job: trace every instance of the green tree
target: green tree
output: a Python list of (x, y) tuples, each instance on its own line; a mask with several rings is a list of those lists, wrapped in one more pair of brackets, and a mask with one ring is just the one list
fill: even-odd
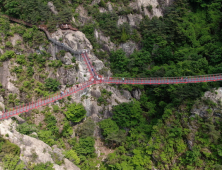
[(117, 124), (120, 127), (124, 127), (130, 128), (139, 124), (140, 120), (143, 118), (142, 115), (142, 110), (140, 104), (140, 102), (135, 100), (129, 103), (121, 103), (120, 105), (114, 106), (113, 111), (113, 119)]
[(88, 137), (84, 138), (80, 138), (79, 140), (79, 144), (75, 147), (74, 148), (79, 155), (87, 156), (90, 157), (94, 155), (95, 149), (94, 147), (95, 141), (92, 137)]
[(81, 121), (85, 116), (86, 118), (86, 111), (83, 106), (83, 105), (79, 103), (80, 104), (73, 103), (71, 104), (67, 107), (67, 112), (66, 110), (65, 114), (68, 120), (73, 121), (71, 122), (76, 122), (76, 123)]
[(125, 71), (126, 71), (127, 67), (127, 65), (129, 61), (125, 54), (125, 52), (121, 49), (120, 49), (116, 51), (112, 51), (110, 55), (111, 66), (112, 70), (116, 73), (121, 73)]
[(94, 133), (95, 128), (95, 124), (93, 120), (88, 118), (86, 121), (84, 121), (82, 125), (78, 126), (77, 132), (78, 136), (82, 137), (80, 138), (85, 138), (89, 136), (92, 137)]
[(100, 122), (99, 123), (100, 128), (102, 129), (102, 133), (104, 137), (106, 137), (110, 134), (113, 133), (117, 133), (119, 131), (119, 127), (117, 126), (116, 122), (112, 120), (109, 118), (110, 119), (105, 119)]
[(56, 79), (48, 78), (45, 80), (45, 86), (46, 90), (51, 91), (55, 91), (53, 92), (57, 91), (60, 84)]
[(115, 132), (108, 134), (107, 138), (106, 136), (106, 140), (107, 140), (112, 143), (117, 143), (115, 144), (119, 145), (124, 142), (125, 142), (126, 138), (126, 135), (125, 130), (120, 130), (117, 132)]

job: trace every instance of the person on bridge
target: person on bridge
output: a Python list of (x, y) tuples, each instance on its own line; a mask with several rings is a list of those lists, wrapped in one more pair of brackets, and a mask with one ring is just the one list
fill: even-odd
[(187, 77), (185, 77), (185, 81), (187, 81)]
[(64, 93), (62, 90), (60, 93), (61, 97)]
[(122, 78), (122, 79), (124, 83), (124, 78)]

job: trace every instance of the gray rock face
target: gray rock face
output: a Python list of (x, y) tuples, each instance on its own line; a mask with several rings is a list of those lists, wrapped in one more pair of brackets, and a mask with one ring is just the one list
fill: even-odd
[[(136, 10), (140, 11), (140, 13), (144, 13), (142, 14), (149, 16), (151, 19), (154, 16), (161, 17), (159, 16), (163, 16), (163, 14), (161, 8), (159, 7), (160, 5), (158, 2), (158, 0), (138, 0), (131, 2), (129, 6)], [(147, 7), (151, 5), (152, 7), (152, 12), (148, 11)]]
[(123, 96), (128, 100), (130, 100), (132, 97), (129, 91), (123, 90)]
[[(196, 102), (192, 109), (191, 110), (191, 114), (192, 112), (193, 116), (196, 115), (197, 115), (204, 118), (208, 118), (214, 116), (222, 117), (222, 106), (220, 104), (222, 101), (222, 87), (221, 87), (216, 90), (213, 91), (209, 91), (205, 92), (204, 96), (202, 97), (200, 101), (196, 101)], [(208, 105), (203, 102), (205, 100), (209, 100), (217, 104), (217, 107), (212, 107)]]
[(127, 16), (119, 16), (117, 24), (120, 25), (122, 25), (124, 23), (128, 23), (128, 19)]
[(62, 62), (67, 65), (71, 65), (72, 63), (72, 59), (73, 57), (70, 53), (66, 53), (64, 57), (62, 58), (61, 59)]
[[(59, 78), (61, 83), (64, 84), (71, 84), (69, 85), (79, 82), (84, 82), (88, 80), (90, 76), (88, 69), (81, 55), (74, 56), (77, 60), (76, 64), (73, 64), (71, 60), (74, 57), (68, 52), (67, 52), (64, 57), (60, 58), (63, 63), (69, 65), (73, 65), (73, 68), (67, 69), (63, 68), (59, 68), (56, 77)], [(52, 34), (52, 38), (58, 40), (62, 38), (63, 43), (70, 47), (74, 50), (77, 50), (88, 49), (88, 55), (92, 63), (94, 63), (94, 66), (97, 71), (101, 70), (104, 66), (105, 65), (101, 62), (103, 61), (98, 60), (94, 54), (89, 51), (92, 50), (92, 45), (82, 32), (78, 31), (70, 31), (72, 30), (63, 31), (59, 29), (59, 30)], [(52, 48), (48, 51), (53, 55), (55, 52)], [(62, 49), (57, 49), (57, 51), (61, 50)]]
[(103, 35), (103, 33), (98, 30), (95, 30), (94, 33), (95, 38), (97, 39), (98, 43), (102, 45), (102, 49), (106, 51), (110, 51), (109, 52), (116, 49), (116, 48), (115, 44), (111, 42), (110, 37), (107, 37)]
[(5, 111), (5, 106), (1, 101), (0, 104), (0, 114), (2, 114), (2, 111)]
[[(89, 88), (77, 93), (72, 95), (72, 102), (81, 102), (85, 108), (87, 112), (87, 116), (89, 116), (96, 122), (98, 122), (102, 120), (103, 119), (108, 118), (112, 116), (112, 107), (121, 103), (126, 102), (130, 102), (130, 94), (126, 94), (128, 93), (126, 92), (122, 94), (121, 95), (120, 91), (113, 87), (108, 85), (103, 85), (99, 84), (101, 85), (94, 85)], [(108, 91), (112, 93), (112, 94), (107, 100), (108, 105), (98, 105), (97, 100), (101, 95), (101, 91), (102, 89), (106, 89)], [(81, 98), (84, 96), (85, 96), (82, 101)]]
[(222, 102), (222, 87), (219, 88), (213, 92), (207, 91), (206, 93), (205, 91), (204, 97), (207, 98), (216, 103), (221, 102)]
[(189, 149), (192, 150), (193, 145), (193, 141), (189, 140), (187, 140), (187, 144)]
[(74, 84), (76, 83), (78, 79), (75, 78), (79, 76), (78, 75), (75, 69), (74, 68), (70, 69), (66, 69), (62, 67), (60, 68), (59, 68), (57, 72), (58, 74), (57, 73), (57, 78), (58, 78), (61, 84), (70, 84), (68, 85)]
[(137, 89), (133, 91), (132, 94), (135, 99), (139, 100), (141, 96), (142, 93), (141, 93), (140, 89)]
[(125, 51), (126, 55), (128, 56), (134, 52), (134, 50), (139, 50), (139, 48), (137, 44), (131, 41), (128, 41), (128, 42), (120, 44), (119, 48), (120, 48), (124, 49), (122, 50)]
[[(30, 161), (34, 163), (45, 163), (49, 161), (50, 162), (54, 164), (54, 168), (57, 170), (63, 170), (67, 169), (72, 170), (81, 170), (73, 164), (73, 163), (68, 160), (64, 159), (64, 164), (59, 166), (60, 165), (55, 164), (50, 154), (50, 153), (54, 153), (58, 154), (62, 152), (60, 149), (54, 150), (49, 146), (42, 141), (39, 140), (35, 138), (24, 135), (21, 134), (16, 131), (16, 123), (13, 123), (11, 119), (9, 119), (1, 122), (0, 127), (0, 134), (4, 136), (8, 133), (9, 137), (4, 137), (7, 139), (11, 142), (19, 146), (21, 149), (20, 159), (26, 163), (30, 162)], [(34, 152), (37, 156), (38, 157), (34, 160), (33, 161), (33, 156)]]
[(12, 84), (11, 81), (15, 81), (17, 80), (16, 76), (12, 76), (10, 72), (10, 70), (12, 66), (10, 62), (11, 61), (5, 61), (4, 63), (3, 61), (3, 66), (1, 67), (0, 65), (0, 82), (3, 86), (6, 89), (10, 92), (13, 93), (17, 93), (17, 94), (19, 93), (19, 89)]
[(61, 31), (63, 30), (59, 29), (54, 33), (52, 34), (52, 38), (56, 39), (58, 42), (60, 38), (61, 40), (62, 38), (62, 42), (70, 47), (74, 50), (87, 49), (91, 50), (92, 49), (92, 45), (82, 32), (78, 31), (67, 30)]
[(22, 37), (17, 34), (13, 34), (15, 35), (12, 37), (10, 37), (10, 40), (13, 46), (15, 46), (17, 41), (22, 41), (24, 39)]
[(4, 99), (0, 94), (0, 102), (4, 103)]
[(101, 92), (98, 90), (92, 90), (91, 93), (92, 96), (98, 98), (101, 96)]
[(25, 120), (20, 117), (17, 115), (16, 115), (12, 117), (16, 118), (19, 124), (25, 123)]
[(111, 12), (113, 11), (113, 8), (111, 2), (109, 2), (107, 3), (108, 11)]
[(99, 7), (99, 11), (100, 13), (104, 13), (108, 11), (104, 8), (102, 7)]
[(50, 9), (54, 14), (58, 14), (58, 12), (57, 12), (53, 3), (54, 2), (49, 1), (48, 4), (47, 4)]
[(93, 19), (89, 16), (88, 15), (88, 11), (86, 11), (82, 5), (81, 5), (77, 7), (76, 10), (76, 11), (79, 15), (77, 19), (77, 22), (74, 22), (78, 25), (83, 25), (91, 21)]
[(95, 5), (100, 3), (101, 0), (93, 0), (91, 4), (91, 5)]
[(140, 14), (129, 14), (126, 16), (119, 16), (118, 22), (117, 23), (118, 25), (122, 25), (124, 23), (128, 23), (131, 27), (135, 27), (140, 23), (143, 18), (144, 17)]
[(97, 60), (93, 62), (96, 72), (97, 71), (101, 70), (104, 66), (103, 62), (99, 60)]

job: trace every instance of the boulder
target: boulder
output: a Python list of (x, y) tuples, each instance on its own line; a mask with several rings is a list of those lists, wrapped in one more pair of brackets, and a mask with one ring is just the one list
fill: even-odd
[(73, 56), (68, 52), (67, 52), (64, 57), (61, 58), (61, 61), (66, 65), (71, 65), (72, 64), (72, 60)]
[(128, 100), (130, 100), (132, 97), (129, 91), (123, 90), (123, 96)]
[(53, 3), (54, 2), (49, 1), (48, 4), (47, 4), (50, 9), (54, 14), (58, 14), (58, 12), (57, 12)]
[(142, 93), (141, 93), (140, 89), (137, 89), (132, 92), (132, 96), (136, 99), (139, 100)]
[(110, 12), (114, 11), (113, 10), (113, 8), (111, 3), (110, 0), (107, 4), (108, 10)]
[(129, 41), (128, 42), (120, 44), (119, 48), (122, 48), (124, 52), (125, 52), (127, 56), (131, 55), (134, 51), (134, 50), (138, 50), (140, 48), (138, 46), (135, 42)]
[(15, 120), (17, 120), (19, 124), (25, 123), (25, 120), (20, 117), (17, 115), (13, 116), (13, 117), (17, 119)]
[(98, 90), (92, 90), (91, 93), (92, 96), (98, 98), (101, 96), (101, 92)]
[(91, 5), (95, 5), (100, 3), (101, 0), (93, 0), (91, 4)]
[(0, 102), (4, 103), (4, 99), (0, 94)]
[(94, 67), (96, 71), (97, 71), (101, 70), (104, 66), (103, 62), (99, 60), (97, 60), (93, 62)]
[(138, 24), (139, 26), (139, 24), (143, 18), (144, 17), (140, 14), (129, 14), (126, 16), (119, 16), (119, 18), (117, 24), (119, 25), (123, 25), (121, 24), (127, 23), (132, 27), (136, 27)]
[(80, 170), (80, 168), (78, 167), (70, 161), (69, 160), (65, 158), (64, 160), (65, 168), (68, 170)]

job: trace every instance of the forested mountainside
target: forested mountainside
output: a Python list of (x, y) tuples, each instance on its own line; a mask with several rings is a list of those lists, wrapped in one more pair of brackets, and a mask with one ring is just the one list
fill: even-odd
[[(0, 54), (0, 112), (53, 94), (88, 80), (89, 76), (84, 62), (80, 60), (79, 56), (72, 55), (48, 41), (44, 33), (38, 30), (35, 26), (31, 28), (9, 21), (5, 15), (19, 19), (35, 25), (45, 25), (53, 38), (69, 46), (75, 50), (88, 49), (95, 68), (100, 75), (118, 77), (167, 77), (200, 75), (222, 73), (222, 32), (221, 27), (222, 7), (221, 0), (151, 0), (54, 0), (50, 1), (42, 0), (0, 0)], [(1, 168), (13, 170), (23, 169), (40, 170), (46, 169), (119, 170), (143, 170), (148, 169), (180, 170), (209, 169), (218, 170), (222, 169), (222, 108), (221, 104), (222, 96), (221, 82), (210, 82), (212, 83), (156, 85), (94, 85), (81, 92), (38, 109), (33, 110), (8, 120), (0, 120), (0, 156)], [(60, 24), (70, 24), (80, 31), (62, 30), (58, 29)]]

